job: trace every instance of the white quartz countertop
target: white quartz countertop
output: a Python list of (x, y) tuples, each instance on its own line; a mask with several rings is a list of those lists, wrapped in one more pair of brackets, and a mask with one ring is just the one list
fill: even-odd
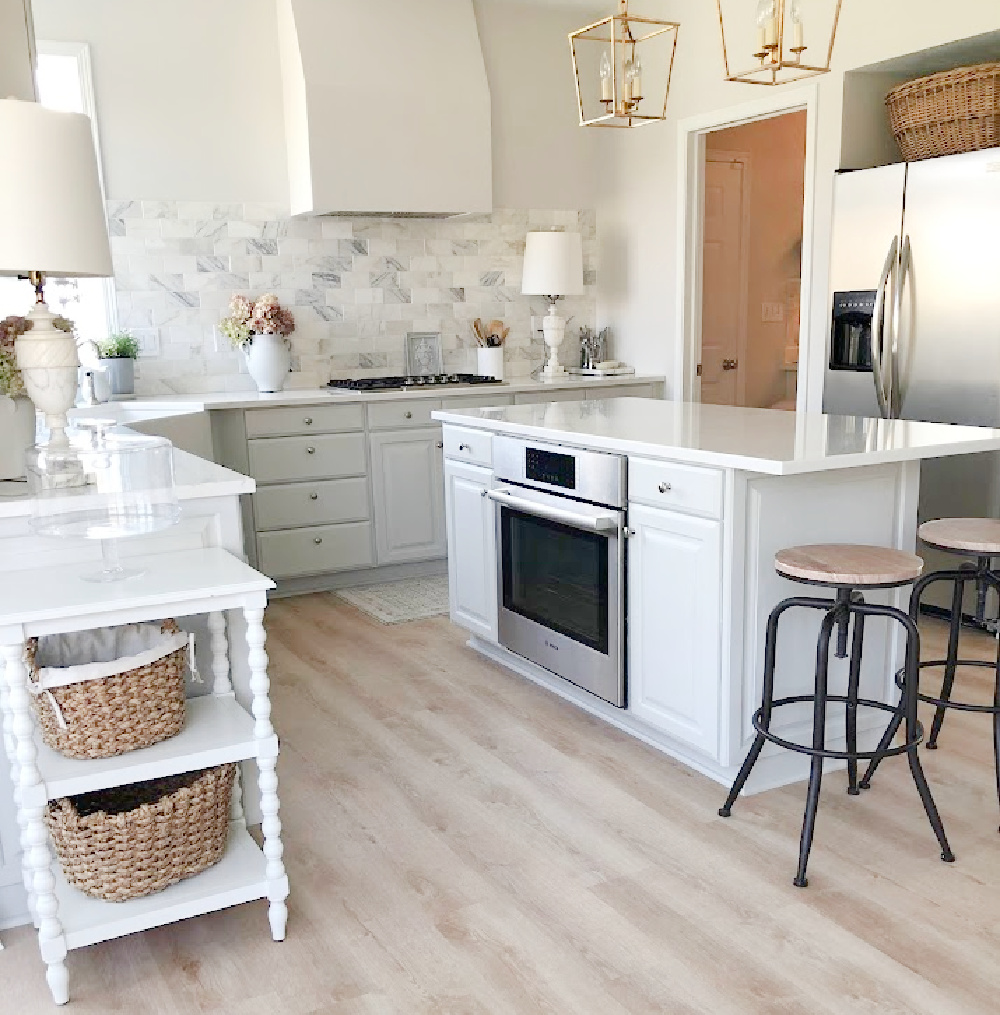
[(502, 395), (551, 390), (580, 390), (636, 384), (655, 384), (664, 382), (664, 377), (629, 374), (606, 377), (584, 377), (572, 376), (556, 381), (531, 380), (507, 383), (416, 387), (379, 392), (359, 392), (330, 388), (287, 390), (267, 395), (255, 391), (145, 396), (74, 410), (72, 415), (111, 416), (124, 422), (221, 409), (240, 409), (276, 406), (381, 401), (418, 398), (443, 399), (472, 396), (487, 396), (492, 392)]
[[(253, 479), (178, 449), (173, 448), (175, 485), (179, 501), (183, 502), (211, 497), (219, 497), (253, 493), (256, 485)], [(0, 482), (0, 518), (30, 515), (31, 503), (26, 483)]]
[(532, 439), (674, 461), (737, 469), (756, 473), (786, 475), (1000, 450), (1000, 430), (935, 423), (791, 412), (633, 398), (620, 398), (589, 401), (569, 401), (480, 409), (435, 410), (433, 417), (443, 422)]

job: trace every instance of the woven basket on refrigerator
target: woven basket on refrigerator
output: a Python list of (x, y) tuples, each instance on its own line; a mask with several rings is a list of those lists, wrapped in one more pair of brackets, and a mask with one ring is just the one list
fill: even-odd
[[(185, 670), (188, 650), (186, 643), (146, 664), (105, 677), (46, 687), (39, 682), (38, 639), (28, 641), (28, 662), (31, 673), (32, 701), (45, 744), (66, 756), (85, 759), (107, 758), (151, 745), (180, 733), (185, 721)], [(164, 636), (179, 635), (181, 631), (174, 620), (164, 620), (158, 627)]]
[(921, 77), (892, 89), (886, 99), (891, 127), (905, 160), (912, 161), (1000, 146), (1000, 63), (987, 63)]
[(223, 857), (227, 839), (235, 765), (228, 765), (55, 800), (49, 803), (45, 818), (66, 880), (88, 895), (108, 901), (123, 901), (158, 892), (217, 863)]

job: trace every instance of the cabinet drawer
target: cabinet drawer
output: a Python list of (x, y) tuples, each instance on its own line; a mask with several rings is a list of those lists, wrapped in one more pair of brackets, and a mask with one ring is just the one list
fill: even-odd
[(483, 431), (450, 426), (444, 428), (444, 453), (446, 458), (455, 459), (490, 468), (492, 467), (492, 434)]
[(437, 399), (415, 399), (399, 401), (390, 401), (367, 404), (369, 429), (397, 429), (407, 427), (431, 426), (435, 425), (430, 413), (441, 408), (441, 401)]
[(291, 437), (249, 440), (249, 459), (251, 476), (262, 483), (279, 482), (358, 475), (366, 474), (365, 438), (362, 433)]
[(360, 403), (347, 405), (315, 405), (245, 410), (245, 424), (248, 438), (290, 435), (317, 432), (337, 432), (364, 429), (364, 408)]
[(667, 463), (629, 457), (628, 468), (629, 501), (714, 518), (721, 518), (723, 512), (724, 474), (721, 470), (675, 463)]
[(275, 579), (373, 566), (374, 562), (371, 543), (371, 522), (319, 526), (262, 533), (258, 535), (259, 569)]
[(442, 399), (442, 405), (444, 409), (467, 409), (485, 407), (504, 406), (513, 404), (513, 397), (510, 393), (502, 394), (498, 391), (491, 393), (488, 388), (485, 395), (457, 396)]
[(254, 512), (257, 530), (277, 529), (351, 521), (365, 521), (370, 518), (367, 480), (363, 477), (261, 487), (254, 496)]
[(610, 385), (592, 388), (588, 388), (586, 394), (588, 399), (602, 399), (626, 397), (633, 397), (650, 398), (654, 397), (653, 384), (622, 385)]
[(587, 397), (585, 388), (579, 386), (574, 388), (517, 392), (514, 399), (515, 404), (535, 404), (562, 401), (583, 400)]

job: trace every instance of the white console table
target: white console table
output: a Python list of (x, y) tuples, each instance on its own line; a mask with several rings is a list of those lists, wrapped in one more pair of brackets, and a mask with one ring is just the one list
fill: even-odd
[[(80, 577), (94, 569), (91, 562), (6, 572), (0, 592), (0, 654), (5, 668), (0, 688), (5, 750), (11, 767), (21, 844), (23, 877), (53, 1000), (60, 1005), (69, 999), (66, 951), (254, 900), (268, 898), (271, 933), (275, 941), (284, 939), (289, 885), (282, 860), (276, 769), (279, 742), (272, 726), (263, 619), (268, 591), (274, 583), (219, 547), (130, 559), (129, 564), (146, 568), (144, 576), (118, 583), (91, 584)], [(211, 635), (212, 695), (189, 699), (187, 721), (181, 734), (151, 747), (104, 760), (71, 760), (42, 745), (30, 708), (24, 644), (31, 637), (199, 614), (207, 615)], [(247, 831), (238, 779), (234, 791), (226, 854), (218, 864), (159, 893), (117, 904), (90, 898), (64, 881), (52, 854), (43, 814), (52, 799), (250, 759), (257, 763), (264, 847), (260, 848)], [(249, 713), (236, 700), (231, 679), (225, 611), (241, 610), (246, 626), (252, 700)]]

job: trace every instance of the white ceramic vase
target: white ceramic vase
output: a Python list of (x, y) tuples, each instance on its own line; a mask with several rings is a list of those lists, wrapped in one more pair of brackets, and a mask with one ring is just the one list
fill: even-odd
[(248, 371), (261, 393), (273, 393), (281, 391), (286, 381), (290, 369), (291, 355), (287, 341), (281, 336), (270, 334), (254, 334), (250, 344), (244, 350)]
[(477, 373), (481, 376), (492, 377), (499, 381), (504, 381), (504, 371), (503, 346), (495, 347), (481, 347), (477, 349)]
[(26, 474), (25, 452), (35, 444), (36, 422), (35, 407), (30, 399), (22, 397), (12, 399), (5, 395), (0, 395), (0, 480), (22, 479)]

